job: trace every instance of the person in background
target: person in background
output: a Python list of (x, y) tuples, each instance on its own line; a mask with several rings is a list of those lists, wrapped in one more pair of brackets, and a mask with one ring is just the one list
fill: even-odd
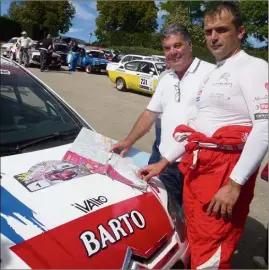
[(262, 59), (248, 55), (241, 48), (245, 32), (239, 8), (235, 2), (216, 2), (216, 5), (205, 11), (204, 20), (204, 31), (206, 43), (209, 50), (216, 59), (217, 65), (200, 85), (199, 91), (196, 95), (196, 116), (190, 120), (188, 125), (179, 125), (173, 132), (174, 139), (179, 143), (167, 150), (167, 154), (158, 164), (150, 165), (139, 171), (139, 176), (146, 181), (159, 174), (169, 165), (171, 161), (183, 156), (178, 168), (184, 175), (183, 203), (186, 222), (188, 240), (190, 247), (192, 269), (230, 269), (231, 259), (242, 234), (249, 211), (249, 207), (254, 195), (255, 183), (259, 167), (268, 150), (268, 63)]
[(72, 56), (71, 60), (70, 67), (69, 71), (75, 72), (76, 70), (76, 68), (80, 52), (80, 47), (79, 49), (78, 43), (79, 42), (75, 41), (71, 49)]
[(49, 33), (46, 38), (41, 41), (38, 42), (39, 47), (40, 51), (40, 59), (41, 65), (40, 70), (41, 72), (46, 71), (44, 72), (48, 71), (49, 61), (48, 63), (50, 53), (53, 49), (53, 39), (51, 35)]
[(27, 36), (27, 32), (25, 31), (24, 31), (20, 34), (22, 35), (18, 40), (18, 45), (20, 49), (19, 54), (19, 64), (22, 64), (24, 58), (25, 61), (24, 64), (27, 67), (29, 64), (29, 53), (28, 51), (31, 46), (33, 42), (31, 38)]
[[(152, 98), (147, 107), (138, 119), (128, 136), (123, 140), (113, 145), (111, 151), (120, 151), (121, 156), (128, 152), (133, 144), (147, 133), (161, 114), (161, 140), (159, 148), (161, 155), (164, 156), (171, 145), (177, 145), (172, 136), (174, 129), (180, 124), (186, 123), (189, 114), (192, 114), (195, 107), (195, 96), (199, 89), (199, 85), (207, 74), (214, 68), (214, 65), (193, 57), (192, 50), (192, 44), (190, 35), (186, 27), (181, 24), (171, 24), (164, 28), (162, 32), (162, 44), (166, 61), (169, 65), (171, 70), (165, 73), (157, 85), (156, 90)], [(180, 160), (174, 160), (160, 175), (160, 179), (168, 192), (169, 196), (176, 201), (178, 207), (180, 208), (182, 203), (182, 194), (183, 176), (179, 171), (177, 167)]]

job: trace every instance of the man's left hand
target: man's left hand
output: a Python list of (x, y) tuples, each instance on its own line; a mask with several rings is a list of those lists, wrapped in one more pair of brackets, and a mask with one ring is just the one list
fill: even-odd
[(211, 201), (207, 209), (207, 213), (209, 216), (213, 212), (214, 215), (218, 218), (222, 217), (224, 220), (231, 219), (234, 206), (238, 199), (241, 191), (242, 186), (237, 183), (231, 179), (230, 178), (228, 184), (219, 189)]

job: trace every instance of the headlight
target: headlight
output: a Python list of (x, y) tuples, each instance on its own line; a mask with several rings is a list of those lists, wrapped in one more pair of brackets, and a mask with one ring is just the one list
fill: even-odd
[(177, 205), (176, 201), (175, 200), (172, 196), (168, 195), (168, 211), (174, 225), (175, 229), (177, 232), (179, 236), (181, 242), (184, 242), (186, 238), (186, 228), (185, 221), (183, 213), (183, 208)]

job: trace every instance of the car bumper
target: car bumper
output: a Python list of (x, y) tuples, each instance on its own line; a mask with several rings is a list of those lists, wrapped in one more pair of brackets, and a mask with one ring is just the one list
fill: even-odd
[(96, 65), (92, 66), (92, 68), (93, 70), (98, 72), (107, 73), (106, 66), (108, 65), (104, 64), (99, 64), (101, 65)]
[(158, 253), (148, 260), (144, 262), (140, 262), (137, 260), (131, 258), (129, 265), (123, 265), (128, 267), (130, 269), (170, 269), (175, 266), (178, 269), (187, 269), (189, 263), (190, 257), (190, 252), (189, 245), (186, 240), (183, 244), (180, 242), (178, 234), (175, 232), (168, 243), (163, 247), (156, 252)]
[[(50, 61), (49, 66), (52, 67), (60, 67), (61, 66), (61, 62), (54, 62), (52, 61), (54, 60)], [(41, 65), (39, 61), (35, 60), (30, 60), (29, 63), (35, 65), (40, 66)]]
[(9, 52), (2, 49), (1, 50), (1, 56), (9, 57), (10, 53)]

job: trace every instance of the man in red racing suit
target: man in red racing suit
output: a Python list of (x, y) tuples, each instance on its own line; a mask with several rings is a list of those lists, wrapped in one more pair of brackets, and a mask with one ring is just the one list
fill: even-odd
[(259, 167), (268, 149), (268, 63), (245, 53), (241, 48), (241, 42), (245, 33), (240, 13), (235, 3), (219, 2), (216, 6), (205, 12), (204, 25), (205, 38), (209, 49), (217, 61), (217, 66), (205, 79), (202, 83), (195, 99), (197, 111), (195, 116), (188, 118), (188, 126), (178, 126), (173, 135), (175, 140), (179, 142), (178, 146), (167, 150), (160, 162), (146, 167), (139, 171), (139, 176), (147, 181), (152, 177), (159, 174), (169, 164), (178, 158), (184, 155), (179, 167), (184, 175), (183, 204), (186, 221), (188, 238), (190, 245), (192, 269), (230, 269), (230, 261), (242, 233), (254, 192), (255, 181)]

